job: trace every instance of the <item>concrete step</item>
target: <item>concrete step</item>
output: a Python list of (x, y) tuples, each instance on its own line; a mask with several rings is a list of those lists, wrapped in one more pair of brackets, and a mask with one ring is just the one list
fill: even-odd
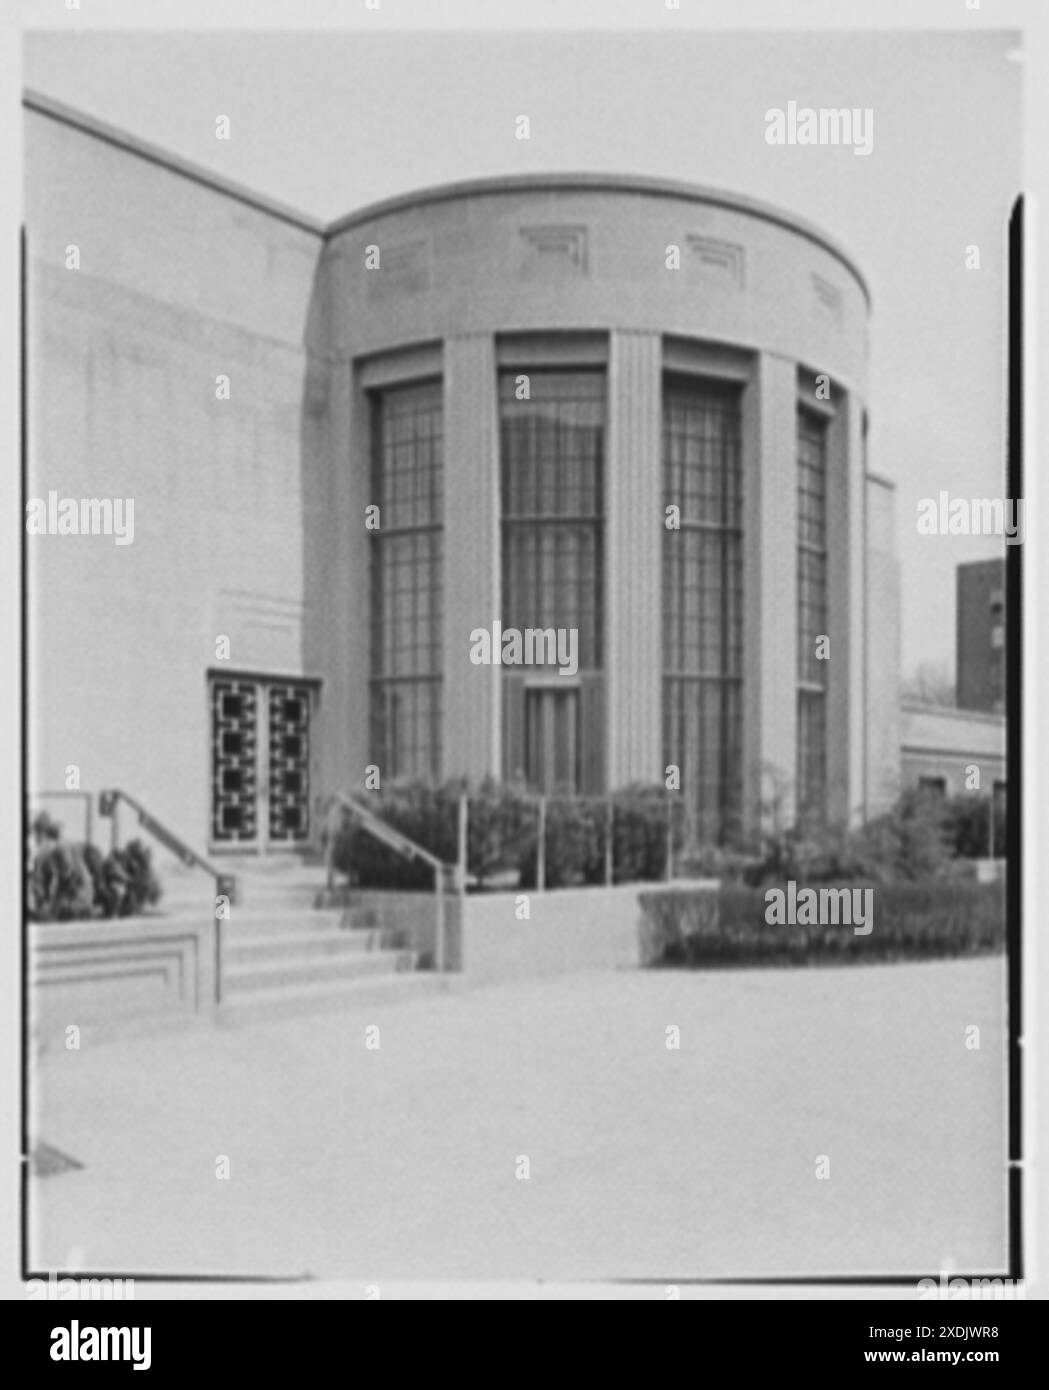
[(308, 928), (282, 932), (268, 929), (256, 935), (249, 928), (231, 931), (223, 942), (225, 957), (230, 966), (265, 960), (292, 957), (305, 958), (391, 950), (393, 932), (374, 929), (346, 930), (318, 930)]
[(245, 907), (271, 909), (286, 906), (290, 909), (312, 909), (325, 884), (323, 877), (315, 881), (289, 877), (283, 880), (260, 880), (246, 877), (237, 878), (237, 899), (239, 904)]
[(376, 908), (351, 905), (347, 908), (342, 909), (345, 918), (344, 925), (354, 928), (374, 928), (381, 925), (379, 915)]
[(266, 991), (284, 986), (414, 971), (416, 956), (414, 952), (379, 950), (324, 957), (294, 956), (281, 959), (228, 962), (224, 971), (224, 993), (230, 997), (255, 990)]
[[(201, 841), (195, 847), (214, 867), (237, 874), (281, 875), (291, 872), (317, 872), (325, 870), (324, 856), (303, 850), (275, 847), (266, 854), (225, 848), (209, 848)], [(196, 873), (199, 869), (184, 865), (178, 858), (158, 849), (157, 864), (172, 875)]]
[[(323, 873), (289, 872), (282, 874), (261, 875), (255, 874), (236, 874), (237, 906), (244, 909), (273, 910), (311, 910), (326, 885), (326, 877)], [(209, 876), (201, 874), (190, 878), (176, 878), (161, 877), (162, 891), (160, 906), (167, 911), (214, 906), (215, 884)]]
[(227, 1026), (248, 1025), (339, 1009), (362, 1025), (377, 1021), (364, 1012), (378, 1006), (392, 1006), (430, 995), (446, 993), (461, 987), (461, 977), (426, 971), (400, 973), (257, 990), (224, 1000), (217, 1013), (218, 1022)]
[(306, 940), (315, 934), (322, 934), (342, 929), (343, 913), (339, 910), (316, 911), (310, 908), (254, 908), (233, 906), (229, 920), (221, 921), (223, 941), (233, 942), (261, 938), (267, 935), (290, 935), (298, 933)]

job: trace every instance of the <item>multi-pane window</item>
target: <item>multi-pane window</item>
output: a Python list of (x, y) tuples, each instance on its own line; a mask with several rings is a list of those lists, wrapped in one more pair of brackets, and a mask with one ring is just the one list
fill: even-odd
[(373, 490), (380, 509), (380, 528), (372, 533), (371, 755), (385, 776), (437, 779), (440, 770), (443, 465), (442, 383), (434, 382), (387, 389), (372, 398)]
[(511, 779), (522, 775), (535, 791), (566, 794), (596, 791), (602, 782), (603, 548), (603, 476), (606, 420), (605, 377), (601, 370), (533, 370), (527, 374), (504, 372), (499, 381), (502, 543), (502, 621), (504, 629), (566, 630), (566, 642), (575, 644), (576, 677), (550, 685), (551, 671), (508, 669), (504, 677), (504, 772)]
[(799, 822), (820, 824), (826, 815), (826, 699), (828, 660), (819, 658), (819, 637), (828, 635), (826, 419), (803, 409), (798, 411), (797, 438), (797, 645), (798, 661), (797, 804)]
[(680, 529), (666, 531), (663, 546), (663, 726), (665, 763), (679, 766), (692, 839), (701, 843), (721, 843), (738, 829), (741, 809), (742, 755), (742, 505), (739, 392), (731, 386), (685, 378), (665, 378), (663, 392), (663, 467), (665, 504), (679, 507)]
[(577, 629), (579, 671), (596, 670), (602, 666), (602, 482), (605, 426), (605, 386), (603, 373), (582, 371), (534, 371), (528, 375), (528, 399), (518, 399), (520, 374), (506, 373), (500, 379), (501, 473), (503, 586), (502, 617), (504, 627)]

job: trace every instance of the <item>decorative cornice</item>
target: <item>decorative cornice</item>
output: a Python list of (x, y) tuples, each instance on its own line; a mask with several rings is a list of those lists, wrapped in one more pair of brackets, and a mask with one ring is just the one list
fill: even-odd
[(785, 211), (746, 196), (685, 182), (640, 175), (577, 173), (522, 174), (462, 181), (426, 188), (376, 202), (328, 224), (323, 223), (165, 151), (160, 148), (41, 94), (25, 91), (22, 103), (27, 109), (64, 124), (221, 193), (327, 241), (365, 223), (415, 207), (463, 198), (472, 198), (532, 192), (606, 192), (683, 200), (744, 214), (781, 227), (816, 244), (839, 261), (855, 280), (870, 308), (870, 293), (866, 280), (850, 256), (818, 228)]

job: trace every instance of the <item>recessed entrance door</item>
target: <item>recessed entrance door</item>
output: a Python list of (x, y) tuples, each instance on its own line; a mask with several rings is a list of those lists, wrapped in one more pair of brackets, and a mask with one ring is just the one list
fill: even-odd
[(312, 692), (310, 686), (294, 682), (234, 677), (210, 678), (212, 770), (211, 841), (216, 848), (233, 848), (249, 851), (300, 845), (309, 838), (309, 747)]
[(557, 794), (574, 795), (579, 791), (579, 699), (577, 689), (538, 688), (526, 691), (526, 775), (530, 787), (545, 795)]

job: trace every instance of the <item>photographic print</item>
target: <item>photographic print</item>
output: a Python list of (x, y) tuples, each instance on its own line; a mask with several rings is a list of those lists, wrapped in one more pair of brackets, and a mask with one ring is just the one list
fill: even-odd
[(1027, 522), (1018, 466), (1015, 306), (1023, 269), (1023, 34), (959, 7), (953, 30), (699, 29), (679, 5), (652, 0), (643, 26), (517, 24), (411, 27), (379, 1), (356, 6), (352, 28), (93, 29), (88, 9), (23, 36), (24, 991), (25, 1269), (33, 1297), (146, 1297), (151, 1281), (274, 1281), (379, 1298), (386, 1285), (643, 1286), (662, 1300), (698, 1284), (896, 1284), (908, 1298), (1022, 1298), (1016, 1182), (1019, 895), (1019, 559)]

